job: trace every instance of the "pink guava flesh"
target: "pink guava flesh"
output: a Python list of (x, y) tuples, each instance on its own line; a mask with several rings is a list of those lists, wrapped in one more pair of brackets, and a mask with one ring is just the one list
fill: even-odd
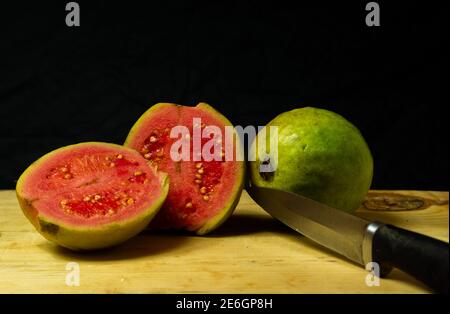
[(25, 173), (17, 192), (20, 197), (30, 203), (35, 211), (34, 215), (40, 214), (66, 225), (85, 226), (95, 226), (125, 220), (136, 215), (147, 209), (163, 193), (160, 179), (155, 171), (142, 156), (130, 149), (116, 145), (97, 143), (87, 143), (67, 147), (53, 152), (39, 160), (35, 167), (31, 166)]
[[(179, 229), (196, 230), (223, 211), (232, 211), (242, 189), (244, 163), (233, 160), (226, 161), (224, 157), (226, 148), (232, 150), (235, 157), (236, 153), (235, 142), (225, 143), (225, 125), (232, 126), (228, 120), (208, 106), (189, 107), (170, 104), (160, 104), (151, 109), (141, 117), (130, 132), (125, 145), (139, 151), (144, 158), (148, 160), (160, 170), (168, 174), (170, 181), (169, 194), (161, 210), (152, 222), (151, 227), (165, 229), (170, 228)], [(201, 125), (196, 127), (202, 130), (208, 126), (218, 127), (222, 131), (223, 139), (220, 144), (221, 150), (221, 160), (204, 161), (203, 156), (198, 156), (201, 160), (194, 161), (193, 138), (194, 118), (201, 119)], [(179, 138), (170, 138), (170, 132), (174, 126), (184, 126), (188, 128), (190, 136), (190, 161), (173, 161), (170, 154), (171, 147)], [(213, 137), (200, 139), (202, 146), (212, 138)]]

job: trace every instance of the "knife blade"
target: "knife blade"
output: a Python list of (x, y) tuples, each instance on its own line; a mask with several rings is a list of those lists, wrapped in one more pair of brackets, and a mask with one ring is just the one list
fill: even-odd
[(379, 265), (381, 272), (381, 277), (387, 275), (392, 268), (396, 267), (408, 273), (426, 284), (436, 291), (448, 293), (448, 280), (449, 250), (448, 243), (406, 230), (377, 222), (371, 222), (300, 195), (291, 192), (265, 187), (260, 187), (247, 183), (246, 190), (255, 201), (259, 205), (272, 216), (291, 228), (323, 246), (363, 266), (373, 262)]
[(342, 211), (337, 210), (308, 198), (293, 193), (280, 190), (262, 187), (253, 187), (247, 190), (253, 199), (266, 211), (272, 216), (296, 231), (316, 242), (336, 252), (361, 265), (365, 265), (363, 253), (363, 244), (365, 231), (370, 222)]

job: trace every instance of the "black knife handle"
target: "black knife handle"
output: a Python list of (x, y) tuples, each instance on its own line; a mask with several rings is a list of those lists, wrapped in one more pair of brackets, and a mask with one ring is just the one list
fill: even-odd
[(407, 273), (426, 284), (435, 291), (441, 293), (448, 293), (449, 281), (449, 244), (420, 234), (389, 225), (382, 225), (377, 230), (373, 236), (372, 243), (372, 259), (380, 265), (380, 268), (385, 268), (395, 267)]

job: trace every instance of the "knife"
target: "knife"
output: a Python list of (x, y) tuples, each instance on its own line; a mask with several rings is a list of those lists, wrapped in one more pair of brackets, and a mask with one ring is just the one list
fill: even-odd
[(365, 267), (369, 263), (374, 262), (378, 263), (380, 271), (380, 277), (384, 277), (395, 267), (407, 273), (426, 284), (435, 291), (441, 293), (448, 293), (449, 259), (449, 247), (448, 243), (390, 225), (377, 222), (371, 222), (297, 194), (272, 188), (260, 187), (247, 183), (246, 189), (250, 196), (266, 211), (272, 216), (291, 228), (323, 246)]

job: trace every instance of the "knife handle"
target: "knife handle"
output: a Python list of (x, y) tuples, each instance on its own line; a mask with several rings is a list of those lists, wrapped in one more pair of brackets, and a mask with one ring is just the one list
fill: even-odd
[(395, 267), (409, 274), (424, 283), (437, 292), (442, 293), (448, 293), (449, 283), (449, 244), (445, 242), (413, 232), (389, 225), (382, 225), (376, 230), (372, 240), (372, 259), (379, 264), (381, 269), (387, 269)]

